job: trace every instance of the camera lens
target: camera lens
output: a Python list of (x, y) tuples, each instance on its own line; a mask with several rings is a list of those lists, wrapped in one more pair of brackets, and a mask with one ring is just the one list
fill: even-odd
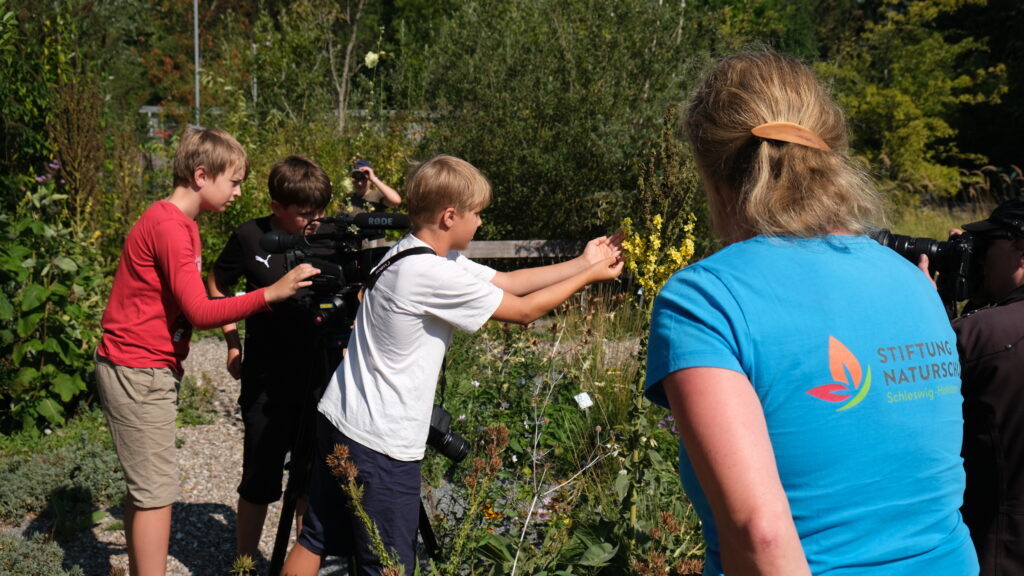
[(434, 405), (430, 423), (427, 444), (455, 463), (462, 461), (469, 452), (469, 443), (456, 433), (450, 430), (451, 415), (440, 405)]
[(889, 248), (916, 264), (922, 254), (927, 255), (933, 266), (940, 264), (946, 256), (950, 243), (927, 238), (894, 234), (887, 230), (883, 229), (872, 232), (868, 235), (880, 244)]
[(457, 434), (449, 430), (448, 434), (435, 446), (439, 452), (448, 458), (454, 463), (458, 463), (462, 461), (468, 453), (469, 447), (469, 443), (463, 438)]

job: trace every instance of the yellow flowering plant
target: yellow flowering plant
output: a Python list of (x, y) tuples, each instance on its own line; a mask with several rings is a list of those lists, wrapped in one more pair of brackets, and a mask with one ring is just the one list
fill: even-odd
[(635, 226), (631, 218), (625, 218), (621, 225), (625, 238), (622, 243), (626, 271), (632, 275), (641, 288), (645, 304), (650, 306), (658, 292), (672, 274), (689, 264), (695, 253), (695, 244), (693, 234), (697, 218), (692, 213), (687, 216), (687, 222), (682, 228), (681, 238), (678, 244), (665, 247), (663, 237), (665, 230), (664, 219), (661, 214), (654, 215), (647, 230), (642, 230)]

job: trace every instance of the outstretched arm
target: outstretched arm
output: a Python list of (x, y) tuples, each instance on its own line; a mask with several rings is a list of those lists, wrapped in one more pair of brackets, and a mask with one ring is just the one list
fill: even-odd
[(577, 273), (550, 285), (531, 292), (523, 297), (506, 291), (492, 318), (503, 321), (525, 324), (532, 322), (555, 308), (584, 286), (593, 282), (613, 279), (622, 272), (623, 263), (620, 258), (611, 256), (596, 262)]
[(581, 255), (570, 260), (552, 265), (521, 269), (510, 272), (497, 272), (491, 282), (508, 293), (518, 296), (529, 294), (535, 291), (555, 284), (582, 272), (594, 264), (609, 258), (620, 259), (622, 251), (621, 243), (624, 238), (620, 232), (610, 237), (603, 236), (590, 241)]
[(711, 506), (718, 528), (724, 572), (730, 574), (787, 575), (810, 575), (809, 569), (778, 472), (761, 404), (749, 380), (742, 374), (727, 369), (700, 367), (672, 372), (662, 382), (688, 454)]

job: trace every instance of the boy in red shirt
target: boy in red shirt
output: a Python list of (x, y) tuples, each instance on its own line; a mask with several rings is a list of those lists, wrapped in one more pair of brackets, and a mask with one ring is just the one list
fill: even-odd
[(171, 523), (171, 506), (177, 497), (178, 475), (175, 448), (177, 389), (183, 372), (181, 363), (187, 355), (193, 326), (208, 330), (270, 308), (269, 304), (289, 298), (298, 290), (312, 283), (306, 279), (320, 271), (307, 264), (297, 267), (272, 285), (236, 298), (209, 300), (201, 274), (201, 243), (195, 218), (203, 211), (223, 212), (241, 193), (241, 185), (248, 173), (248, 159), (240, 144), (228, 133), (214, 129), (193, 129), (183, 136), (173, 162), (174, 188), (170, 196), (153, 204), (143, 213), (126, 238), (107, 307), (102, 319), (103, 335), (96, 353), (96, 375), (100, 399), (127, 482), (124, 521), (131, 576), (165, 575)]

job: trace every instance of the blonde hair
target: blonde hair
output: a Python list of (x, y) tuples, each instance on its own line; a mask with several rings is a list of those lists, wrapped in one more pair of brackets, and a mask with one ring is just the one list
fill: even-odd
[(485, 208), (491, 202), (491, 185), (487, 178), (476, 168), (464, 160), (449, 155), (439, 155), (416, 166), (409, 178), (406, 188), (408, 213), (416, 228), (428, 224), (430, 220), (441, 211), (449, 207), (454, 207), (458, 212), (463, 213)]
[(182, 137), (173, 160), (173, 183), (175, 187), (193, 185), (195, 170), (202, 166), (214, 179), (234, 167), (242, 167), (246, 178), (249, 173), (249, 163), (246, 153), (238, 141), (228, 133), (219, 129), (190, 127)]
[[(809, 67), (794, 59), (771, 52), (748, 52), (735, 55), (720, 61), (691, 95), (684, 126), (708, 195), (714, 228), (725, 241), (732, 242), (759, 234), (810, 237), (833, 232), (862, 233), (881, 218), (881, 199), (869, 176), (849, 159), (847, 128), (843, 114)], [(800, 145), (758, 138), (751, 133), (752, 129), (767, 122), (791, 122), (816, 133), (832, 150), (824, 151)]]

